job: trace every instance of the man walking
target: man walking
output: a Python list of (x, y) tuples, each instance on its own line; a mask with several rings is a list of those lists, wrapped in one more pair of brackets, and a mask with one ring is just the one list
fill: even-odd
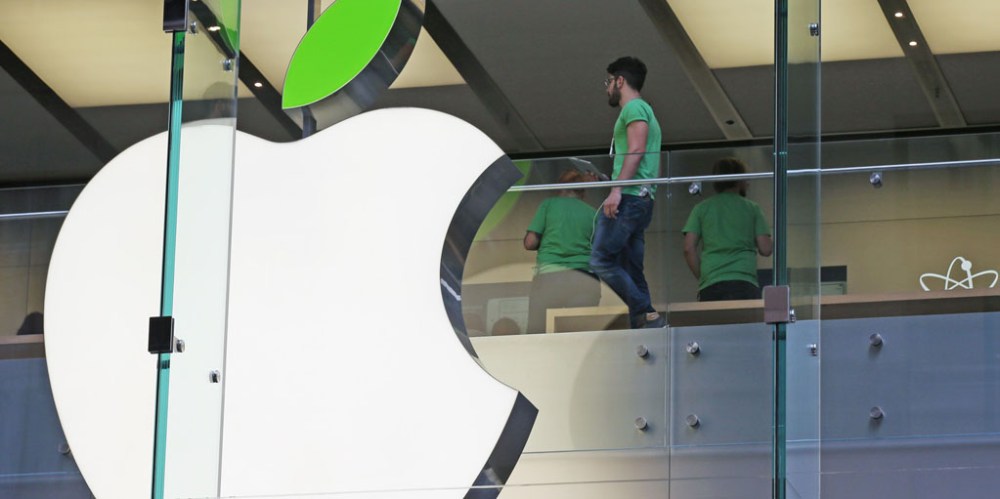
[[(591, 269), (628, 305), (631, 328), (665, 327), (665, 316), (653, 310), (647, 283), (643, 273), (644, 247), (644, 232), (651, 221), (655, 184), (613, 187), (598, 213), (590, 262)], [(653, 179), (659, 175), (659, 155), (662, 140), (660, 127), (649, 104), (642, 99), (640, 94), (647, 72), (645, 64), (635, 57), (621, 57), (607, 67), (608, 76), (605, 82), (609, 105), (622, 108), (613, 130), (613, 142), (614, 164), (612, 180)]]

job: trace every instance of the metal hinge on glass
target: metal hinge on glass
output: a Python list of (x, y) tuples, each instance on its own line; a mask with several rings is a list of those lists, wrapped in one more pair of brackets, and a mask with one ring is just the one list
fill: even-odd
[(172, 353), (175, 350), (176, 342), (174, 334), (174, 318), (169, 316), (161, 316), (159, 317), (150, 317), (149, 322), (148, 351), (152, 354)]
[(795, 321), (795, 312), (790, 306), (790, 288), (786, 285), (780, 286), (765, 286), (763, 289), (764, 313), (764, 322), (768, 324), (790, 323)]
[(188, 19), (190, 8), (189, 0), (164, 0), (163, 21), (163, 28), (164, 32), (179, 32), (188, 30)]

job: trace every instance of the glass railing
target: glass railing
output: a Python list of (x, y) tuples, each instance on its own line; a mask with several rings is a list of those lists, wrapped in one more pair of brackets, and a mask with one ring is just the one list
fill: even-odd
[[(869, 295), (911, 293), (913, 299), (931, 300), (934, 291), (984, 289), (994, 286), (1000, 262), (992, 262), (993, 233), (1000, 207), (992, 193), (1000, 159), (983, 158), (967, 160), (853, 165), (790, 171), (790, 189), (809, 189), (812, 195), (796, 197), (788, 212), (790, 229), (788, 245), (793, 248), (788, 265), (794, 292), (805, 297), (823, 295), (829, 318), (871, 315), (848, 303), (872, 301)], [(627, 185), (631, 182), (584, 181), (567, 190), (555, 180), (566, 171), (608, 173), (610, 163), (606, 156), (518, 161), (526, 177), (522, 185), (513, 186), (485, 220), (468, 255), (463, 284), (463, 310), (470, 337), (543, 332), (595, 331), (628, 328), (624, 302), (603, 283), (598, 299), (586, 290), (590, 280), (568, 272), (564, 289), (555, 288), (544, 321), (529, 320), (532, 284), (540, 268), (536, 252), (524, 248), (524, 237), (545, 199), (572, 196), (596, 211), (608, 193), (608, 185)], [(760, 322), (759, 312), (734, 312), (733, 309), (759, 309), (759, 304), (698, 304), (698, 284), (684, 258), (683, 228), (696, 204), (714, 195), (712, 185), (717, 178), (746, 181), (748, 199), (758, 204), (769, 224), (772, 218), (773, 191), (765, 147), (734, 150), (683, 151), (664, 154), (662, 162), (671, 175), (649, 183), (657, 185), (652, 221), (645, 233), (645, 275), (655, 309), (668, 311), (670, 325), (746, 322)], [(715, 177), (709, 175), (712, 157), (739, 156), (757, 170), (747, 176)], [(821, 208), (822, 260), (819, 270), (798, 253), (815, 253), (818, 242), (810, 213)], [(769, 285), (772, 274), (770, 257), (757, 257), (758, 282)], [(822, 196), (816, 196), (814, 178), (818, 172), (823, 178)], [(800, 320), (813, 316), (808, 304), (800, 312)], [(948, 189), (961, 194), (949, 197)], [(586, 262), (586, 254), (575, 258)]]
[[(597, 221), (597, 211), (609, 193), (609, 185), (639, 188), (646, 183), (655, 191), (651, 219), (644, 233), (644, 275), (654, 309), (669, 314), (676, 310), (678, 324), (694, 324), (690, 304), (697, 301), (700, 285), (685, 259), (683, 230), (695, 205), (711, 196), (713, 189), (712, 162), (702, 162), (704, 157), (696, 154), (662, 154), (662, 168), (679, 174), (656, 179), (608, 182), (597, 179), (610, 175), (610, 159), (606, 156), (562, 158), (516, 162), (525, 175), (524, 184), (513, 186), (494, 208), (478, 232), (468, 256), (462, 288), (465, 320), (470, 336), (530, 333), (629, 329), (626, 303), (607, 284), (601, 284), (599, 296), (589, 289), (597, 286), (589, 265), (592, 233)], [(745, 183), (746, 198), (760, 206), (767, 234), (770, 230), (772, 190), (767, 165), (759, 167), (759, 150), (749, 150), (743, 161), (756, 165), (749, 173), (730, 180)], [(552, 237), (569, 249), (542, 251), (526, 249), (526, 233), (532, 232), (544, 242), (547, 230), (552, 230)], [(750, 264), (757, 267), (746, 271), (749, 279), (769, 283), (770, 258), (760, 256)], [(728, 322), (759, 322), (757, 315), (726, 312)], [(537, 298), (550, 306), (530, 319), (532, 290)], [(573, 240), (562, 241), (566, 215), (575, 224)], [(564, 204), (571, 213), (564, 214), (553, 208), (559, 198), (572, 201)], [(559, 177), (575, 178), (571, 189), (558, 182)], [(717, 158), (732, 155), (732, 151), (719, 151)], [(542, 226), (544, 216), (550, 219), (548, 227)], [(759, 309), (759, 305), (744, 304)]]

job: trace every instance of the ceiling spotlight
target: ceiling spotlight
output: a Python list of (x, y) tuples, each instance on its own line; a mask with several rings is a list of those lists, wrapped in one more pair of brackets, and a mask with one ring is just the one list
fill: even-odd
[(216, 25), (212, 25), (214, 26), (207, 27), (208, 31), (215, 32), (220, 30), (221, 29), (220, 26)]
[(918, 45), (918, 42), (916, 41), (910, 41), (909, 44), (909, 46), (914, 47)]
[(262, 88), (263, 86), (264, 85), (260, 82), (254, 82), (254, 87), (258, 88)]
[(893, 17), (900, 18), (904, 17), (904, 14), (901, 12), (895, 12)]

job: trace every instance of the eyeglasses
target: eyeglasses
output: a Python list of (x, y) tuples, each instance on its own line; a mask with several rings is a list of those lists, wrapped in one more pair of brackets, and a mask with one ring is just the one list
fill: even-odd
[(616, 76), (610, 76), (603, 81), (604, 87), (606, 88), (616, 81), (619, 76), (615, 75)]

